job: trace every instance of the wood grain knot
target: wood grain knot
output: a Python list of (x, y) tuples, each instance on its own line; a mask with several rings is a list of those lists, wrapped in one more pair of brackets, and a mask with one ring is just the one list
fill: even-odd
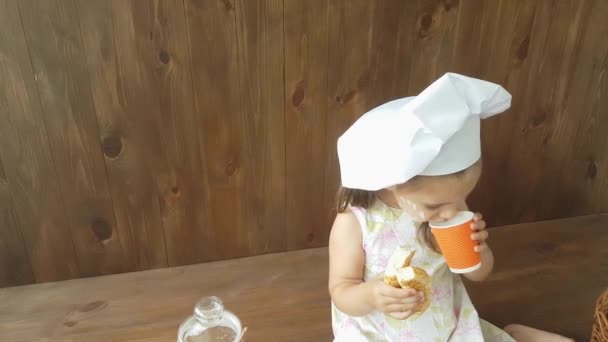
[(227, 176), (231, 176), (234, 175), (238, 167), (234, 162), (231, 161), (227, 163), (225, 169), (225, 173)]
[(105, 308), (108, 304), (104, 301), (96, 301), (85, 304), (78, 309), (79, 312), (88, 312)]
[(426, 38), (432, 25), (433, 21), (433, 17), (432, 15), (427, 13), (422, 16), (419, 23), (419, 28), (418, 37), (421, 38)]
[(539, 127), (546, 122), (548, 114), (544, 111), (540, 111), (538, 114), (533, 116), (531, 120), (532, 129), (533, 128), (537, 128)]
[(222, 0), (222, 2), (226, 11), (230, 11), (234, 10), (234, 6), (230, 0)]
[(91, 228), (95, 236), (98, 240), (98, 241), (103, 242), (108, 240), (111, 239), (112, 235), (112, 228), (110, 224), (102, 218), (98, 218), (94, 220), (95, 221), (91, 224)]
[(446, 12), (448, 12), (453, 8), (457, 7), (459, 5), (459, 1), (457, 0), (445, 0), (444, 4), (443, 5)]
[(74, 327), (79, 322), (73, 321), (65, 321), (63, 324), (64, 326), (69, 327)]
[(358, 91), (352, 90), (347, 93), (341, 96), (336, 96), (335, 101), (341, 104), (345, 104), (351, 101), (355, 96), (357, 92)]
[(292, 103), (294, 107), (299, 107), (302, 103), (305, 97), (306, 81), (304, 80), (300, 80), (302, 81), (298, 82), (293, 93), (292, 98)]
[(176, 186), (175, 186), (171, 188), (171, 192), (175, 195), (179, 195), (180, 193), (180, 189)]
[(597, 165), (595, 161), (596, 160), (591, 159), (588, 163), (586, 174), (586, 178), (591, 180), (596, 178), (597, 174)]
[(314, 233), (310, 233), (308, 234), (307, 235), (307, 240), (310, 244), (311, 243), (313, 242), (315, 238), (315, 234)]
[(167, 51), (163, 50), (161, 50), (159, 54), (159, 60), (164, 64), (168, 64), (170, 60), (170, 56)]
[(113, 159), (117, 158), (120, 154), (123, 148), (121, 138), (115, 135), (109, 135), (111, 136), (104, 137), (102, 143), (102, 148), (103, 152), (108, 158)]
[(528, 34), (526, 37), (520, 44), (516, 51), (516, 57), (518, 61), (522, 62), (527, 58), (528, 54), (529, 47), (530, 41), (530, 37)]

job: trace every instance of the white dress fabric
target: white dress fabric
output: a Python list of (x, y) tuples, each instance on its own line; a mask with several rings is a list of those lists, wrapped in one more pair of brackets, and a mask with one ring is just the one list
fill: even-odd
[(417, 251), (411, 265), (425, 269), (431, 277), (431, 305), (425, 313), (412, 316), (406, 320), (397, 320), (376, 311), (362, 317), (351, 317), (342, 312), (332, 303), (332, 323), (335, 341), (340, 342), (397, 341), (444, 342), (469, 342), (484, 341), (511, 342), (515, 340), (502, 330), (479, 318), (459, 275), (451, 273), (443, 256), (431, 250), (417, 236), (418, 224), (397, 209), (390, 208), (377, 199), (372, 207), (367, 210), (356, 207), (350, 208), (357, 217), (362, 229), (363, 246), (366, 257), (364, 275), (365, 282), (384, 271), (389, 259), (395, 250), (401, 246)]

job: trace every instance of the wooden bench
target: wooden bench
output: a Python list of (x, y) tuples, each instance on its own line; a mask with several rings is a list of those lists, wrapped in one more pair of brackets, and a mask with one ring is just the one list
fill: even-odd
[[(224, 300), (227, 308), (235, 312), (248, 328), (247, 341), (331, 341), (330, 301), (327, 291), (327, 248), (316, 249), (196, 265), (3, 289), (0, 290), (0, 341), (175, 341), (178, 325), (189, 314), (198, 298), (207, 295), (218, 295)], [(582, 341), (589, 338), (595, 299), (608, 284), (608, 216), (590, 216), (563, 220), (494, 228), (491, 235), (491, 242), (497, 258), (496, 271), (488, 282), (466, 285), (482, 317), (499, 325), (518, 322), (563, 333)]]

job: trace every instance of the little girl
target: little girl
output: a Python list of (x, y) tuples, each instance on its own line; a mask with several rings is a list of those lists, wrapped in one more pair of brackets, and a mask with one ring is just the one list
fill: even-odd
[[(342, 181), (338, 202), (338, 214), (332, 229), (329, 246), (330, 258), (329, 288), (332, 299), (332, 316), (335, 341), (344, 342), (369, 341), (535, 341), (572, 341), (561, 336), (518, 325), (511, 325), (502, 330), (479, 318), (458, 275), (451, 273), (431, 233), (427, 222), (448, 220), (459, 211), (467, 209), (466, 199), (477, 183), (481, 173), (480, 119), (501, 113), (510, 107), (511, 96), (501, 86), (488, 82), (450, 73), (436, 81), (415, 98), (405, 98), (387, 103), (365, 114), (339, 138), (338, 149)], [(412, 264), (425, 269), (432, 279), (430, 308), (421, 314), (416, 314), (417, 308), (425, 300), (423, 293), (410, 289), (397, 289), (384, 284), (383, 273), (391, 254), (400, 246), (416, 251)], [(471, 227), (471, 238), (479, 242), (475, 248), (482, 260), (482, 267), (464, 276), (474, 281), (483, 281), (491, 272), (495, 260), (487, 243), (488, 233), (481, 215), (477, 214)]]

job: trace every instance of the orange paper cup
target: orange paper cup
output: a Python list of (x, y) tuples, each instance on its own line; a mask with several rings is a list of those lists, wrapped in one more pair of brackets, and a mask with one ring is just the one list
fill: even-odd
[(468, 273), (476, 270), (481, 267), (481, 262), (480, 255), (474, 249), (478, 242), (470, 238), (473, 231), (470, 226), (473, 222), (474, 213), (467, 211), (459, 212), (459, 213), (450, 220), (443, 222), (431, 222), (430, 225), (432, 232), (435, 237), (451, 271), (455, 273)]

